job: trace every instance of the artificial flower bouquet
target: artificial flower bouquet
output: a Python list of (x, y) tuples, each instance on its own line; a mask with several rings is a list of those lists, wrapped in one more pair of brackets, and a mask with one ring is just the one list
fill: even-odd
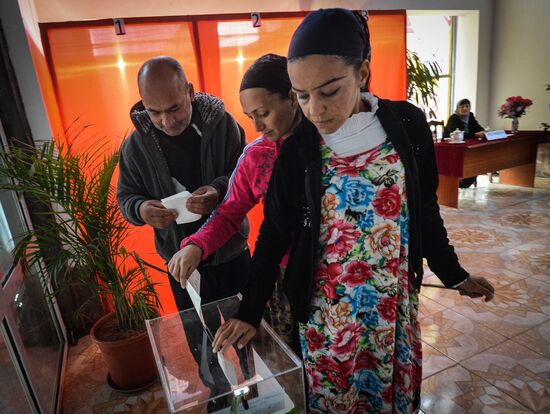
[(498, 115), (501, 117), (510, 118), (518, 118), (524, 115), (527, 108), (533, 104), (532, 100), (524, 98), (520, 96), (512, 96), (507, 98), (504, 104), (502, 104), (498, 111)]

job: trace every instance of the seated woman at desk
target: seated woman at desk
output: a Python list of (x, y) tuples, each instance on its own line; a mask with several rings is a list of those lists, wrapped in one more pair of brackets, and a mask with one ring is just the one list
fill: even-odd
[[(471, 110), (471, 102), (467, 99), (461, 99), (458, 103), (454, 114), (450, 116), (444, 129), (444, 137), (449, 137), (451, 133), (457, 129), (464, 131), (464, 139), (477, 138), (484, 138), (484, 128), (479, 124)], [(462, 188), (467, 188), (477, 182), (477, 177), (470, 177), (460, 180), (459, 187)]]
[(482, 138), (485, 136), (483, 127), (479, 124), (471, 110), (471, 102), (467, 99), (461, 99), (458, 103), (454, 114), (451, 115), (448, 120), (444, 129), (444, 137), (449, 137), (451, 133), (457, 129), (464, 132), (464, 139), (475, 138)]

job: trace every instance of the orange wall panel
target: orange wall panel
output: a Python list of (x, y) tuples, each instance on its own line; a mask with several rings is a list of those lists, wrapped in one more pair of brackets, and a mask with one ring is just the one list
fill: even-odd
[[(126, 23), (126, 35), (116, 36), (113, 26), (83, 22), (77, 25), (47, 27), (46, 32), (56, 96), (46, 95), (49, 106), (57, 100), (63, 128), (72, 127), (73, 131), (85, 128), (78, 140), (74, 140), (73, 133), (66, 138), (76, 151), (106, 137), (110, 143), (110, 149), (118, 147), (123, 139), (133, 129), (128, 111), (139, 98), (136, 81), (138, 69), (146, 59), (159, 55), (169, 55), (179, 60), (196, 90), (203, 89), (222, 98), (228, 110), (244, 128), (249, 142), (258, 136), (250, 120), (242, 113), (238, 91), (243, 74), (255, 59), (266, 53), (286, 54), (291, 37), (302, 17), (284, 17), (270, 18), (263, 15), (261, 28), (252, 28), (250, 19), (177, 21), (136, 23)], [(372, 91), (381, 97), (395, 99), (406, 99), (405, 26), (405, 12), (371, 13), (369, 19), (372, 48)], [(145, 227), (135, 227), (126, 243), (127, 249), (134, 249), (148, 261), (163, 268), (165, 263), (155, 252), (152, 229)], [(157, 288), (160, 293), (165, 313), (175, 312), (176, 308), (165, 275), (153, 272), (153, 280), (161, 284)], [(258, 204), (249, 214), (251, 225), (250, 244), (253, 248), (263, 216), (263, 206)]]
[(373, 93), (383, 98), (395, 100), (406, 100), (406, 88), (407, 84), (406, 69), (406, 13), (397, 11), (395, 13), (389, 14), (373, 14), (369, 16), (369, 27), (371, 38), (372, 55), (371, 60), (371, 89)]

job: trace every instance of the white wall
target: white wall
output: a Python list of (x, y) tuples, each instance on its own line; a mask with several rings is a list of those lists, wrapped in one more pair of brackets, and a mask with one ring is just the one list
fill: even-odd
[[(466, 98), (470, 99), (472, 108), (479, 122), (484, 124), (486, 116), (482, 112), (487, 106), (488, 100), (486, 90), (484, 94), (478, 94), (478, 79), (477, 75), (479, 67), (480, 60), (487, 64), (486, 59), (479, 57), (479, 33), (480, 29), (479, 20), (479, 12), (475, 11), (457, 17), (455, 45), (456, 45), (455, 51), (454, 74), (455, 73), (453, 95), (451, 105), (451, 112), (454, 111), (457, 102), (461, 99)], [(481, 113), (478, 108), (482, 108)]]
[(540, 122), (550, 123), (550, 92), (545, 90), (547, 84), (550, 84), (550, 0), (500, 0), (495, 2), (492, 58), (490, 106), (490, 124), (492, 128), (510, 128), (511, 120), (498, 117), (496, 111), (506, 98), (513, 95), (519, 95), (533, 100), (534, 104), (520, 120), (520, 129), (540, 129)]

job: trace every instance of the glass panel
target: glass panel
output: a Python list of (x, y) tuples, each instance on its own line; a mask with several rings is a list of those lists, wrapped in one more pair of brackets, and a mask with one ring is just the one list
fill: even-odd
[(439, 98), (437, 104), (436, 119), (440, 120), (444, 120), (446, 122), (449, 115), (447, 115), (451, 113), (450, 100), (449, 101), (451, 91), (450, 89), (451, 77), (441, 77), (438, 83), (438, 96)]
[(407, 48), (417, 53), (423, 61), (436, 61), (440, 66), (443, 74), (449, 74), (451, 69), (450, 67), (451, 45), (452, 16), (448, 16), (426, 15), (427, 16), (417, 15), (414, 16), (408, 15), (407, 40)]
[[(12, 250), (19, 239), (26, 230), (25, 221), (15, 192), (0, 190), (0, 279), (1, 285), (4, 285), (10, 270), (13, 266)], [(4, 131), (0, 121), (0, 151), (5, 151), (6, 139)]]
[[(301, 362), (264, 321), (255, 337), (240, 351), (235, 346), (222, 353), (215, 354), (212, 350), (212, 339), (217, 329), (224, 320), (235, 314), (239, 303), (237, 295), (223, 300), (205, 305), (201, 308), (204, 325), (194, 309), (147, 321), (147, 327), (163, 388), (170, 412), (187, 412), (196, 413), (211, 412), (228, 413), (232, 404), (238, 404), (236, 412), (249, 414), (271, 412), (269, 413), (305, 412), (305, 392)], [(242, 394), (246, 402), (238, 401)]]
[(11, 191), (0, 191), (0, 280), (4, 281), (5, 276), (8, 274), (13, 265), (12, 251), (18, 239), (26, 230), (24, 226), (24, 220), (15, 193)]
[(60, 335), (54, 324), (52, 316), (38, 277), (24, 266), (17, 266), (10, 278), (9, 282), (4, 293), (9, 300), (5, 316), (8, 322), (26, 373), (30, 380), (42, 412), (52, 412), (56, 400), (63, 348), (60, 339)]
[(8, 342), (5, 336), (4, 329), (0, 329), (0, 414), (18, 414), (31, 412), (31, 406), (27, 400), (22, 383), (16, 371), (14, 362), (7, 347)]
[(423, 62), (437, 62), (441, 69), (441, 74), (446, 78), (441, 78), (436, 92), (438, 96), (437, 102), (431, 104), (430, 107), (435, 110), (437, 120), (441, 120), (446, 121), (451, 111), (449, 105), (450, 96), (451, 62), (452, 16), (430, 15), (425, 16), (419, 15), (414, 16), (408, 16), (407, 35), (407, 48), (412, 51), (417, 53)]

